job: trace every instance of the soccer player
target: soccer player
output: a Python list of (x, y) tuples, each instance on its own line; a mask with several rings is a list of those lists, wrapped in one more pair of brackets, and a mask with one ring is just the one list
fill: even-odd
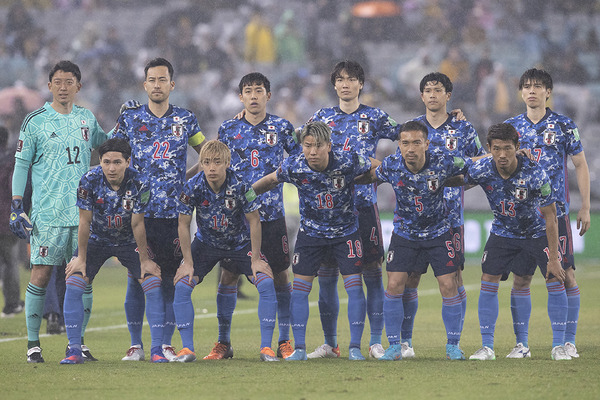
[[(243, 76), (239, 84), (239, 97), (244, 106), (243, 117), (225, 121), (219, 128), (218, 139), (227, 145), (231, 151), (231, 169), (247, 182), (253, 183), (262, 177), (276, 170), (284, 158), (284, 152), (291, 154), (300, 150), (296, 143), (293, 128), (289, 121), (266, 112), (266, 106), (271, 97), (270, 82), (262, 73), (254, 72)], [(273, 272), (277, 297), (277, 307), (279, 334), (277, 357), (287, 358), (293, 351), (289, 338), (290, 320), (290, 313), (289, 309), (291, 290), (288, 274), (289, 260), (287, 230), (284, 211), (282, 186), (258, 196), (258, 200), (261, 205), (259, 209), (262, 228), (262, 253), (266, 258)], [(223, 268), (217, 296), (232, 297), (237, 296), (237, 282), (227, 268)], [(217, 345), (211, 353), (215, 357), (219, 357), (218, 350), (224, 348)], [(220, 266), (225, 266), (227, 262), (222, 262)], [(223, 303), (217, 300), (218, 305)]]
[[(423, 77), (420, 83), (421, 99), (425, 106), (425, 114), (413, 119), (424, 124), (428, 128), (429, 152), (434, 153), (448, 154), (464, 158), (479, 156), (485, 153), (475, 130), (468, 121), (462, 120), (447, 112), (447, 104), (451, 97), (453, 88), (452, 82), (446, 75), (439, 72), (432, 72)], [(467, 295), (463, 284), (461, 271), (464, 267), (464, 221), (463, 217), (464, 201), (463, 187), (444, 187), (444, 200), (446, 204), (446, 210), (452, 232), (458, 264), (457, 277), (458, 292), (460, 296), (462, 309), (461, 332), (466, 311)], [(427, 271), (428, 265), (425, 261), (421, 271), (411, 272), (406, 283), (405, 290), (403, 294), (404, 318), (401, 331), (402, 335), (401, 345), (403, 358), (411, 358), (416, 356), (412, 344), (412, 337), (414, 322), (418, 306), (418, 286), (421, 275)]]
[[(179, 198), (182, 205), (179, 217), (179, 235), (183, 256), (183, 260), (175, 276), (175, 294), (174, 307), (177, 325), (182, 339), (182, 349), (174, 361), (189, 362), (196, 360), (193, 341), (194, 310), (191, 298), (192, 290), (212, 269), (216, 263), (228, 259), (222, 265), (233, 278), (234, 285), (242, 273), (256, 286), (259, 293), (258, 314), (261, 332), (260, 359), (264, 361), (279, 361), (271, 347), (277, 308), (277, 302), (272, 272), (268, 264), (261, 257), (261, 224), (258, 210), (260, 204), (249, 182), (230, 169), (231, 153), (226, 144), (212, 139), (204, 145), (200, 153), (201, 172), (186, 182)], [(205, 359), (220, 359), (233, 357), (233, 349), (229, 341), (231, 322), (236, 302), (235, 290), (233, 296), (217, 296), (219, 328), (219, 341), (215, 345), (221, 357), (205, 357)], [(190, 225), (195, 208), (198, 229), (192, 242), (190, 236)]]
[(442, 300), (442, 317), (447, 335), (446, 354), (447, 358), (453, 360), (465, 359), (463, 352), (459, 349), (460, 328), (462, 317), (461, 299), (457, 289), (456, 272), (461, 261), (455, 249), (455, 245), (449, 219), (445, 216), (444, 185), (447, 179), (465, 172), (466, 164), (464, 158), (441, 152), (429, 152), (428, 128), (419, 121), (409, 121), (402, 126), (399, 136), (399, 152), (386, 157), (378, 168), (369, 175), (372, 181), (388, 182), (393, 186), (396, 196), (396, 205), (394, 213), (394, 227), (388, 251), (386, 267), (388, 278), (388, 282), (384, 300), (384, 315), (387, 337), (390, 345), (383, 356), (378, 359), (389, 361), (402, 359), (402, 347), (400, 343), (400, 335), (404, 312), (403, 297), (409, 273), (421, 270), (424, 261), (431, 265), (438, 282)]
[[(383, 111), (360, 103), (359, 96), (365, 81), (365, 74), (360, 64), (354, 61), (344, 61), (336, 64), (330, 78), (339, 100), (338, 106), (319, 109), (312, 117), (310, 121), (322, 121), (331, 128), (331, 141), (334, 149), (358, 154), (364, 158), (375, 157), (375, 152), (380, 139), (398, 140), (398, 124)], [(355, 204), (359, 217), (359, 230), (363, 246), (363, 268), (362, 273), (367, 291), (367, 313), (370, 324), (369, 356), (378, 358), (383, 355), (384, 350), (381, 344), (381, 337), (383, 329), (383, 305), (382, 262), (384, 253), (375, 186), (371, 184), (355, 186)], [(337, 341), (337, 321), (339, 310), (339, 301), (337, 291), (337, 283), (340, 270), (337, 268), (333, 257), (328, 257), (323, 260), (323, 266), (319, 270), (319, 308), (325, 343), (313, 351), (307, 358), (340, 357)]]
[[(466, 184), (477, 184), (483, 188), (494, 215), (491, 231), (483, 253), (481, 288), (478, 307), (482, 347), (471, 356), (470, 360), (495, 360), (494, 333), (498, 312), (498, 289), (500, 280), (511, 272), (515, 275), (514, 288), (528, 291), (533, 274), (538, 265), (545, 276), (548, 293), (548, 310), (553, 336), (552, 360), (570, 360), (571, 358), (565, 351), (564, 345), (567, 316), (567, 298), (564, 283), (565, 272), (561, 265), (555, 202), (550, 178), (541, 165), (516, 154), (519, 147), (519, 135), (515, 128), (506, 122), (489, 127), (487, 143), (492, 156), (479, 160), (470, 166), (464, 180)], [(529, 313), (521, 307), (514, 307), (513, 319), (517, 341), (526, 347)], [(531, 357), (529, 349), (523, 348), (519, 358)], [(525, 326), (525, 332), (518, 331), (517, 326)]]
[[(521, 147), (530, 149), (534, 156), (549, 176), (552, 188), (557, 193), (556, 204), (559, 232), (559, 248), (566, 273), (565, 284), (568, 302), (567, 327), (565, 337), (565, 350), (573, 358), (579, 357), (575, 344), (575, 340), (580, 304), (580, 292), (575, 278), (572, 234), (569, 216), (569, 195), (567, 175), (567, 157), (569, 155), (575, 167), (576, 178), (582, 203), (577, 216), (577, 228), (581, 237), (590, 228), (590, 175), (578, 129), (574, 122), (567, 117), (553, 112), (546, 104), (552, 92), (553, 84), (551, 76), (545, 71), (533, 68), (526, 71), (521, 77), (519, 83), (522, 98), (526, 105), (526, 113), (506, 120), (519, 131)], [(531, 302), (528, 288), (525, 292), (515, 291), (511, 296), (511, 308), (522, 307), (531, 310)]]
[(312, 288), (312, 283), (322, 261), (329, 254), (333, 255), (343, 276), (345, 288), (348, 294), (348, 316), (350, 328), (349, 360), (365, 360), (360, 348), (365, 319), (366, 307), (361, 276), (363, 252), (353, 194), (354, 178), (368, 171), (372, 161), (354, 152), (345, 152), (338, 149), (332, 152), (331, 131), (326, 123), (319, 121), (313, 121), (305, 125), (300, 134), (302, 153), (287, 158), (276, 171), (258, 180), (253, 186), (258, 195), (276, 187), (280, 182), (289, 182), (298, 187), (301, 221), (292, 262), (294, 281), (291, 300), (291, 320), (295, 343), (295, 351), (285, 360), (294, 361), (307, 359), (305, 339), (309, 311), (308, 296)]
[[(16, 160), (12, 181), (12, 198), (10, 222), (11, 229), (19, 238), (27, 239), (31, 234), (31, 278), (26, 290), (25, 306), (28, 341), (27, 361), (31, 363), (44, 362), (40, 345), (39, 332), (44, 306), (46, 290), (54, 265), (60, 265), (71, 258), (77, 242), (78, 210), (76, 203), (77, 188), (80, 178), (89, 170), (91, 150), (106, 140), (107, 136), (90, 110), (74, 105), (74, 100), (81, 87), (81, 72), (77, 65), (69, 61), (60, 61), (50, 70), (48, 87), (52, 94), (52, 101), (27, 116), (22, 124), (15, 156)], [(23, 197), (29, 168), (32, 172), (32, 200), (31, 223), (23, 211)], [(92, 298), (90, 290), (84, 301), (87, 309), (91, 309)], [(88, 349), (82, 346), (82, 350), (90, 355)]]
[[(178, 202), (177, 197), (181, 192), (186, 176), (187, 148), (190, 144), (198, 153), (205, 139), (201, 131), (196, 118), (192, 112), (169, 103), (170, 92), (175, 88), (173, 67), (169, 61), (163, 58), (154, 58), (145, 65), (145, 79), (143, 85), (148, 95), (148, 103), (140, 107), (124, 110), (119, 117), (112, 137), (127, 138), (132, 148), (132, 165), (148, 182), (151, 192), (150, 201), (146, 208), (145, 223), (149, 248), (154, 260), (161, 268), (163, 297), (165, 304), (165, 327), (163, 333), (163, 345), (164, 355), (170, 360), (176, 357), (175, 349), (171, 345), (171, 340), (175, 327), (175, 320), (172, 306), (174, 291), (173, 278), (182, 258), (178, 235)], [(131, 337), (131, 346), (123, 360), (141, 360), (142, 350), (142, 328), (144, 305), (144, 297), (142, 289), (135, 277), (129, 275), (125, 305), (126, 315)]]
[(106, 260), (113, 256), (117, 258), (142, 285), (146, 298), (146, 311), (152, 338), (152, 362), (168, 362), (162, 352), (162, 332), (164, 324), (164, 307), (160, 285), (160, 269), (148, 256), (144, 223), (144, 208), (149, 201), (150, 190), (140, 181), (138, 172), (128, 167), (130, 162), (131, 148), (126, 140), (113, 138), (99, 146), (100, 166), (93, 169), (82, 177), (77, 192), (77, 205), (79, 209), (79, 223), (77, 256), (69, 262), (66, 271), (66, 287), (64, 307), (65, 324), (69, 341), (69, 351), (60, 364), (78, 364), (83, 363), (81, 347), (81, 326), (83, 321), (84, 309), (82, 298), (85, 287), (90, 284)]

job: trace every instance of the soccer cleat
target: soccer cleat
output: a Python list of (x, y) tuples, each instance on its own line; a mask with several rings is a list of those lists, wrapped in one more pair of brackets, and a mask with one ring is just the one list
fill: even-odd
[(349, 348), (349, 360), (354, 361), (364, 361), (365, 359), (360, 350), (360, 348), (352, 347), (353, 348)]
[(401, 344), (402, 358), (404, 359), (411, 358), (415, 358), (415, 354), (414, 349), (408, 342), (402, 342)]
[(372, 358), (378, 359), (382, 357), (385, 352), (384, 348), (383, 347), (380, 343), (372, 344), (369, 348), (369, 356)]
[(564, 346), (564, 348), (567, 354), (573, 358), (579, 358), (579, 353), (578, 355), (577, 349), (574, 343), (570, 342), (566, 342)]
[(277, 357), (282, 358), (284, 359), (288, 357), (294, 352), (294, 348), (291, 346), (291, 342), (290, 340), (286, 340), (279, 343), (277, 353)]
[(316, 348), (314, 352), (307, 354), (307, 358), (311, 359), (320, 358), (339, 358), (340, 354), (339, 345), (334, 348), (328, 344), (324, 344)]
[(379, 360), (384, 361), (395, 361), (402, 360), (403, 356), (402, 355), (402, 346), (399, 344), (393, 344), (395, 345), (391, 345), (379, 359)]
[(496, 359), (494, 350), (487, 346), (483, 346), (472, 355), (468, 358), (471, 360), (482, 360), (480, 361), (489, 360), (494, 360)]
[(565, 351), (565, 346), (560, 345), (556, 346), (552, 349), (551, 356), (552, 360), (570, 360), (573, 358)]
[(68, 351), (65, 358), (59, 362), (61, 363), (59, 364), (83, 364), (84, 362), (84, 358), (82, 354), (82, 351), (79, 349), (68, 347)]
[(44, 363), (44, 360), (42, 356), (42, 349), (38, 346), (36, 346), (29, 349), (28, 348), (27, 355), (27, 362), (30, 363)]
[(141, 348), (141, 345), (135, 345), (130, 347), (126, 354), (126, 356), (122, 358), (122, 361), (144, 361), (145, 359), (145, 354), (143, 348)]
[(529, 348), (524, 346), (523, 343), (518, 343), (506, 357), (507, 358), (518, 359), (525, 358), (529, 358), (531, 357), (531, 353)]
[(61, 324), (59, 314), (55, 312), (51, 312), (48, 314), (47, 321), (47, 326), (46, 333), (50, 335), (54, 335), (62, 333), (61, 332)]
[(82, 344), (81, 346), (82, 354), (84, 361), (98, 361), (98, 359), (94, 357), (91, 353), (89, 348), (86, 345)]
[(177, 354), (174, 347), (169, 344), (163, 344), (162, 346), (162, 350), (164, 357), (168, 359), (170, 361), (174, 361), (177, 356)]
[(23, 312), (24, 308), (24, 302), (25, 301), (21, 300), (14, 306), (9, 307), (5, 305), (2, 312), (0, 315), (1, 318), (11, 318), (20, 313)]
[(306, 361), (307, 359), (306, 349), (295, 349), (293, 353), (288, 357), (284, 360), (287, 361)]
[(164, 358), (163, 350), (161, 346), (156, 346), (151, 349), (151, 362), (154, 363), (168, 363), (169, 361), (165, 356)]
[(448, 360), (464, 360), (466, 359), (463, 351), (460, 349), (458, 345), (448, 344), (446, 346), (446, 356)]
[(196, 357), (195, 353), (188, 348), (186, 347), (179, 351), (176, 358), (174, 360), (170, 360), (170, 362), (180, 362), (184, 363), (196, 361)]
[(269, 347), (263, 347), (260, 352), (260, 360), (269, 362), (274, 361), (279, 361), (272, 349)]
[(208, 355), (202, 359), (209, 360), (215, 360), (222, 359), (233, 358), (233, 349), (230, 343), (225, 344), (225, 343), (216, 342), (214, 347)]

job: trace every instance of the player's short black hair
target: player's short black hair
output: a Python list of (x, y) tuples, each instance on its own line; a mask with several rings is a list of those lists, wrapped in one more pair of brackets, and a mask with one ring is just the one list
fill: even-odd
[(500, 123), (490, 126), (488, 131), (487, 140), (488, 145), (491, 146), (491, 142), (495, 139), (505, 141), (511, 141), (517, 147), (519, 140), (519, 135), (515, 127), (508, 123)]
[(174, 69), (171, 63), (167, 60), (164, 58), (158, 57), (149, 61), (146, 65), (144, 69), (145, 77), (146, 80), (148, 72), (149, 69), (154, 67), (163, 66), (167, 67), (171, 82), (173, 80), (174, 76)]
[(340, 62), (336, 64), (331, 74), (331, 83), (335, 86), (336, 79), (341, 76), (342, 71), (345, 71), (349, 77), (357, 78), (360, 83), (364, 85), (365, 77), (364, 71), (362, 67), (358, 62), (350, 60), (346, 60)]
[(443, 73), (437, 72), (431, 72), (422, 78), (419, 87), (422, 94), (425, 87), (428, 82), (441, 83), (447, 93), (451, 93), (453, 89), (453, 85), (449, 77)]
[(245, 86), (258, 85), (263, 85), (267, 93), (270, 93), (270, 81), (266, 76), (261, 73), (257, 72), (252, 72), (242, 77), (240, 81), (238, 86), (240, 95), (242, 93)]
[(70, 61), (66, 60), (61, 60), (53, 66), (49, 73), (49, 82), (51, 82), (53, 77), (57, 71), (69, 72), (73, 74), (76, 78), (78, 82), (81, 82), (81, 73), (78, 65)]
[(535, 68), (531, 68), (524, 72), (519, 81), (519, 90), (522, 90), (523, 86), (528, 82), (541, 84), (547, 89), (553, 90), (553, 83), (552, 79), (550, 75), (547, 71), (540, 69)]
[(100, 160), (106, 152), (120, 152), (123, 156), (125, 160), (130, 159), (132, 150), (128, 141), (124, 139), (120, 138), (112, 138), (107, 140), (98, 147), (99, 156)]
[(422, 123), (418, 121), (408, 121), (402, 125), (399, 131), (398, 140), (400, 140), (401, 134), (402, 132), (413, 131), (418, 131), (422, 132), (424, 138), (428, 140), (428, 130), (426, 126)]

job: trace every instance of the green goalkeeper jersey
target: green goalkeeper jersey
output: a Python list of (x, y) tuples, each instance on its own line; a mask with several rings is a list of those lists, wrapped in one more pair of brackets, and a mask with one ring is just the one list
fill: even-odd
[(72, 112), (66, 115), (58, 113), (47, 102), (43, 107), (29, 114), (22, 124), (15, 157), (31, 164), (32, 182), (32, 202), (31, 221), (50, 226), (77, 226), (79, 222), (79, 211), (76, 205), (77, 190), (80, 179), (89, 169), (92, 149), (104, 142), (108, 135), (102, 130), (92, 112), (80, 106), (73, 106)]

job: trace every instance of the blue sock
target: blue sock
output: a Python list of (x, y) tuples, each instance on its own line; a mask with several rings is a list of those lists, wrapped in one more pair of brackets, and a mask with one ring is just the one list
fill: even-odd
[(271, 347), (273, 334), (275, 327), (277, 308), (277, 298), (273, 281), (273, 279), (262, 273), (257, 273), (257, 277), (254, 283), (259, 293), (258, 315), (261, 335), (261, 349), (264, 347)]
[(532, 306), (530, 292), (530, 288), (520, 289), (515, 289), (514, 286), (511, 290), (511, 311), (512, 315), (514, 332), (516, 337), (516, 344), (521, 343), (526, 347), (528, 347), (528, 329)]
[(286, 341), (290, 338), (289, 334), (290, 326), (290, 304), (292, 288), (292, 283), (288, 282), (287, 286), (275, 286), (277, 301), (277, 314), (279, 330), (279, 342)]
[(88, 284), (85, 288), (82, 298), (83, 304), (83, 309), (84, 313), (83, 316), (83, 320), (81, 328), (81, 337), (84, 338), (86, 328), (89, 322), (91, 315), (93, 303), (93, 289), (91, 284)]
[(222, 343), (230, 343), (230, 336), (232, 317), (236, 305), (237, 297), (237, 285), (233, 286), (228, 286), (219, 284), (217, 294), (217, 315), (219, 328), (218, 341)]
[(151, 341), (151, 349), (157, 346), (161, 346), (163, 342), (164, 316), (164, 303), (161, 290), (161, 282), (159, 278), (154, 276), (150, 276), (141, 284), (146, 300), (146, 315), (148, 323), (150, 327)]
[(460, 297), (461, 301), (461, 316), (460, 331), (462, 334), (467, 307), (467, 294), (463, 284), (458, 289), (458, 293)]
[(404, 314), (403, 293), (395, 295), (391, 294), (386, 290), (384, 293), (384, 314), (386, 333), (388, 341), (390, 345), (396, 345), (400, 343), (400, 333), (404, 318)]
[(319, 292), (319, 298), (318, 302), (321, 322), (324, 335), (325, 343), (333, 347), (337, 347), (337, 321), (339, 313), (339, 300), (337, 286), (339, 272), (339, 268), (329, 268), (321, 267), (318, 272)]
[(295, 344), (295, 349), (305, 349), (306, 347), (305, 339), (306, 331), (306, 326), (309, 315), (309, 306), (308, 297), (312, 288), (312, 282), (308, 282), (298, 278), (294, 278), (293, 288), (291, 296), (291, 321)]
[(447, 343), (451, 345), (458, 345), (460, 338), (460, 330), (462, 315), (462, 302), (460, 294), (448, 298), (442, 296), (442, 318), (446, 329), (447, 339)]
[[(26, 289), (25, 302), (26, 324), (27, 327), (28, 341), (36, 343), (35, 346), (39, 346), (39, 334), (43, 313), (46, 293), (46, 289), (37, 286), (29, 282), (29, 283)], [(28, 348), (34, 347), (30, 345), (28, 343)]]
[(494, 336), (495, 326), (498, 316), (499, 310), (498, 293), (499, 283), (495, 283), (483, 281), (482, 280), (478, 306), (478, 312), (480, 327), (482, 338), (482, 345), (494, 349)]
[(565, 288), (563, 283), (558, 282), (545, 283), (548, 291), (548, 303), (547, 307), (553, 335), (553, 342), (552, 347), (565, 344), (565, 333), (566, 329), (568, 308), (567, 304), (568, 302)]
[(351, 275), (344, 278), (344, 286), (348, 296), (348, 317), (350, 329), (350, 348), (360, 348), (366, 315), (366, 302), (364, 294), (362, 278), (360, 274)]
[(370, 346), (381, 342), (381, 338), (384, 324), (383, 311), (383, 303), (384, 291), (382, 279), (382, 270), (380, 268), (363, 271), (363, 277), (367, 291), (366, 301), (367, 313), (370, 325)]
[(194, 280), (190, 282), (187, 276), (178, 281), (175, 287), (175, 291), (173, 305), (177, 326), (182, 340), (182, 347), (194, 351), (193, 335), (194, 327), (194, 309), (191, 297), (192, 292), (196, 284)]
[(566, 289), (567, 299), (568, 304), (567, 323), (565, 335), (565, 342), (569, 342), (575, 344), (575, 339), (577, 328), (579, 311), (580, 309), (580, 292), (578, 286), (574, 286), (574, 287)]
[(128, 272), (127, 288), (126, 293), (124, 306), (127, 324), (131, 340), (131, 346), (138, 345), (142, 345), (142, 335), (143, 317), (145, 306), (145, 299), (143, 290), (139, 282)]
[(69, 345), (72, 347), (81, 349), (82, 327), (84, 316), (84, 306), (82, 298), (87, 284), (84, 278), (80, 275), (71, 275), (66, 280), (66, 286), (64, 306), (64, 315), (67, 337), (68, 337)]
[(403, 299), (403, 319), (401, 323), (401, 336), (403, 342), (408, 342), (410, 347), (412, 344), (412, 337), (415, 317), (418, 309), (418, 288), (405, 288), (402, 299)]
[(172, 337), (174, 333), (176, 327), (175, 316), (173, 308), (174, 295), (175, 289), (173, 282), (173, 277), (163, 277), (163, 279), (161, 282), (161, 288), (163, 296), (165, 315), (165, 324), (162, 335), (163, 339), (163, 344), (171, 345)]

